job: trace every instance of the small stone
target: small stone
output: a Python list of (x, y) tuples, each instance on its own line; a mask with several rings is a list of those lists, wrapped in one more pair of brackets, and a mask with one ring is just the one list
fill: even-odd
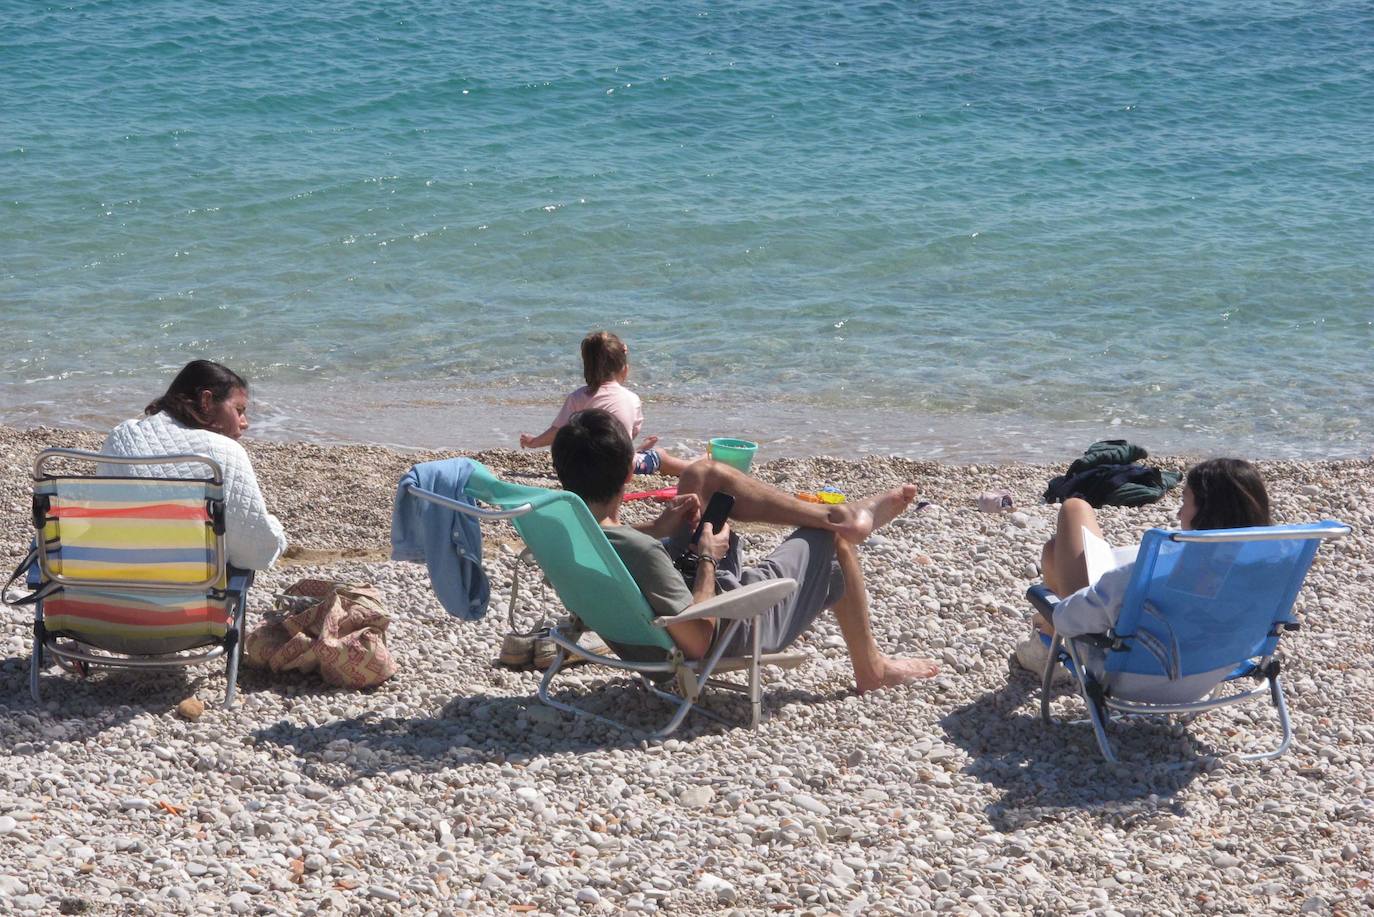
[(797, 807), (813, 814), (825, 816), (830, 814), (830, 808), (826, 805), (813, 797), (805, 794), (797, 794), (792, 797), (792, 804)]
[(250, 912), (253, 908), (250, 896), (244, 892), (238, 892), (228, 897), (228, 904), (230, 909), (236, 914), (245, 914)]
[(1027, 528), (1029, 524), (1029, 517), (1024, 513), (1018, 511), (1010, 514), (1009, 518), (1012, 523), (1019, 528)]
[(585, 904), (594, 905), (599, 903), (601, 899), (600, 895), (593, 887), (585, 887), (577, 891), (575, 898), (577, 902)]
[(89, 908), (89, 903), (82, 898), (74, 897), (63, 897), (59, 903), (59, 914), (70, 915), (85, 913)]
[(182, 718), (193, 722), (198, 720), (204, 713), (206, 708), (203, 702), (195, 697), (190, 697), (181, 701), (176, 707), (176, 711)]
[(698, 786), (690, 786), (682, 790), (678, 796), (678, 803), (686, 807), (699, 808), (708, 805), (714, 797), (714, 791), (710, 786), (700, 785)]
[(384, 887), (375, 885), (368, 888), (368, 896), (390, 902), (396, 902), (400, 901), (401, 897), (400, 893)]
[(0, 816), (0, 836), (8, 835), (16, 828), (17, 822), (13, 817), (7, 815), (5, 816)]
[(867, 756), (863, 749), (855, 749), (849, 753), (846, 759), (846, 765), (851, 768), (856, 767), (864, 762)]
[(703, 873), (698, 880), (695, 887), (696, 891), (714, 895), (719, 903), (733, 903), (736, 899), (737, 893), (734, 887), (729, 881), (710, 873)]

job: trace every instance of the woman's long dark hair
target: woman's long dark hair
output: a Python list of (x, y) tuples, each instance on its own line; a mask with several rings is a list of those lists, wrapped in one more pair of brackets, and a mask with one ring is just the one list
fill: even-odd
[(1228, 458), (1215, 458), (1200, 463), (1187, 470), (1186, 485), (1192, 493), (1197, 508), (1192, 523), (1194, 530), (1221, 529), (1272, 525), (1269, 501), (1264, 483), (1256, 466), (1244, 460)]
[(149, 404), (144, 410), (147, 415), (165, 412), (187, 427), (205, 429), (210, 421), (200, 413), (200, 393), (209, 390), (215, 403), (219, 403), (230, 397), (235, 390), (248, 391), (248, 383), (239, 375), (221, 364), (205, 360), (192, 360), (180, 370), (164, 394)]

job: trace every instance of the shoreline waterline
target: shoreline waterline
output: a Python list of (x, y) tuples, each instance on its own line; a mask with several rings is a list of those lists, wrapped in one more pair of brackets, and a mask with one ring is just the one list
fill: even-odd
[[(1282, 436), (1279, 423), (1244, 436), (1191, 423), (1182, 427), (1132, 421), (1104, 410), (1098, 418), (1044, 418), (1018, 414), (940, 414), (882, 406), (845, 407), (802, 398), (744, 403), (725, 397), (705, 395), (697, 399), (646, 397), (643, 436), (657, 435), (660, 446), (686, 458), (702, 453), (711, 437), (730, 436), (759, 442), (761, 459), (827, 456), (845, 459), (885, 456), (950, 463), (1067, 463), (1098, 439), (1128, 439), (1156, 454), (1197, 456), (1231, 454), (1253, 459), (1334, 460), (1367, 458), (1374, 454), (1374, 434), (1364, 434), (1358, 426), (1321, 436), (1293, 432)], [(429, 385), (359, 383), (345, 387), (333, 385), (254, 385), (248, 437), (273, 442), (382, 446), (403, 451), (517, 449), (519, 433), (540, 433), (553, 418), (562, 394), (509, 387), (477, 389), (441, 383)], [(19, 386), (0, 387), (0, 425), (23, 429), (44, 427), (104, 433), (123, 420), (139, 415), (153, 389), (130, 398), (131, 386), (81, 390), (74, 380), (56, 385), (55, 396), (19, 402)]]

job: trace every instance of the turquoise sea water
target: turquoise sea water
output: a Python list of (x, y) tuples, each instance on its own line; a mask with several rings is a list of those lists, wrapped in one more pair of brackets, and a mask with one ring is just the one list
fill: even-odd
[(519, 429), (538, 432), (579, 376), (576, 343), (587, 329), (611, 326), (631, 344), (634, 385), (647, 400), (648, 431), (688, 444), (709, 433), (753, 436), (778, 451), (885, 452), (952, 458), (1069, 457), (1101, 435), (1127, 435), (1155, 449), (1311, 456), (1369, 454), (1374, 440), (1374, 8), (1365, 2), (925, 2), (428, 2), (0, 2), (0, 310), (8, 328), (0, 356), (0, 422), (104, 425), (134, 413), (193, 355), (225, 360), (254, 382), (260, 434), (462, 447), (510, 445)]

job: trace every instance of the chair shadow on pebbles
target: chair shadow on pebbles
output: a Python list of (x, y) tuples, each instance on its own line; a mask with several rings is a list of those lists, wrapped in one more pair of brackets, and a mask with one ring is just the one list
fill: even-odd
[(1113, 765), (1100, 760), (1090, 726), (1073, 724), (1044, 725), (1039, 716), (1039, 678), (1027, 673), (1012, 675), (1006, 684), (945, 715), (939, 722), (949, 741), (963, 749), (972, 760), (963, 772), (1002, 791), (1002, 796), (985, 808), (987, 816), (1000, 830), (1008, 831), (1046, 820), (1057, 820), (1064, 810), (1096, 810), (1116, 816), (1151, 815), (1180, 807), (1174, 796), (1207, 768), (1211, 748), (1177, 726), (1162, 722), (1135, 722), (1120, 738), (1121, 763)]
[(173, 717), (178, 703), (189, 697), (223, 696), (225, 685), (224, 669), (192, 669), (138, 670), (99, 668), (86, 680), (51, 668), (43, 673), (45, 696), (42, 704), (35, 704), (28, 692), (28, 657), (0, 659), (0, 747), (18, 755), (44, 751), (62, 756), (64, 747), (104, 743), (103, 735), (138, 722), (152, 723), (164, 717)]
[[(594, 753), (617, 749), (636, 751), (660, 742), (645, 738), (663, 722), (664, 705), (630, 681), (614, 680), (592, 695), (574, 692), (570, 698), (592, 713), (614, 716), (636, 727), (632, 731), (584, 717), (575, 717), (545, 706), (532, 696), (476, 694), (452, 698), (435, 717), (387, 716), (367, 713), (314, 726), (284, 720), (253, 731), (254, 741), (292, 749), (293, 753), (322, 766), (314, 778), (322, 783), (342, 785), (357, 777), (400, 771), (429, 772), (470, 765), (524, 761), (566, 753)], [(742, 727), (692, 715), (668, 741), (690, 742), (701, 736), (754, 735)], [(784, 704), (825, 702), (828, 698), (807, 691), (776, 688), (768, 694), (770, 710)], [(739, 706), (747, 710), (747, 700), (724, 697), (707, 705), (728, 717), (739, 715)]]

